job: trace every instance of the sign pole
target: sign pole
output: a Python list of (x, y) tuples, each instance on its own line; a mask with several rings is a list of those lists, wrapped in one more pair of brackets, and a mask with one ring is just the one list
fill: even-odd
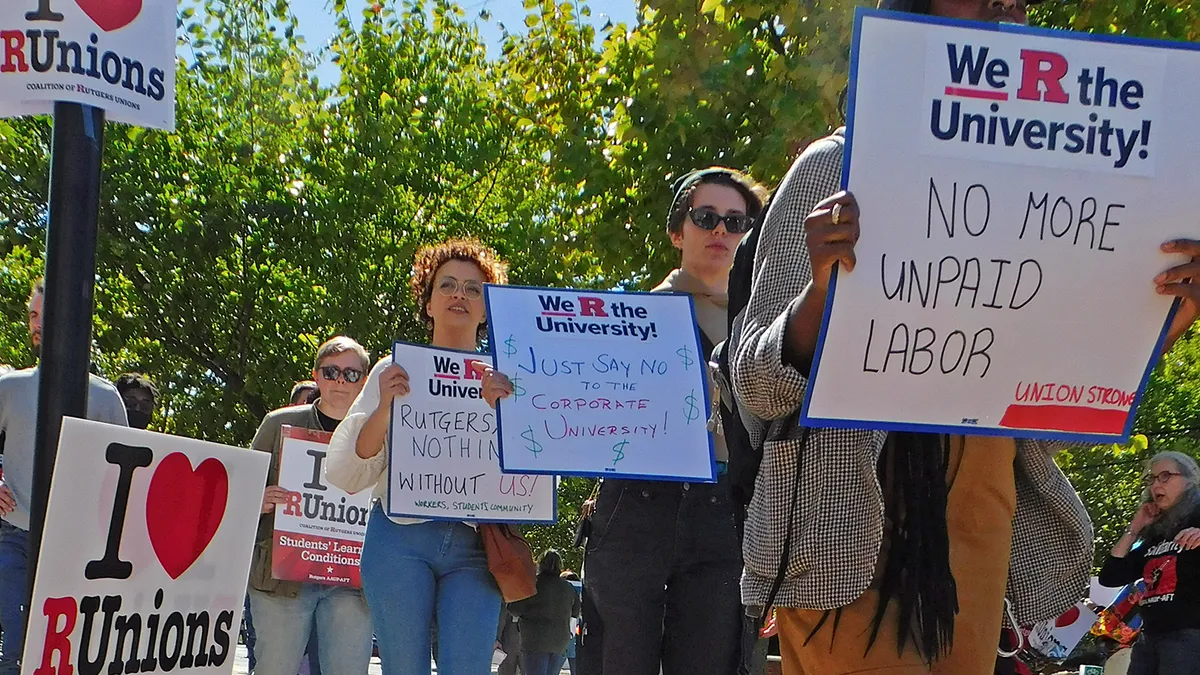
[(101, 173), (105, 113), (101, 108), (58, 101), (54, 106), (44, 304), (43, 336), (39, 375), (40, 379), (27, 570), (26, 623), (35, 609), (30, 607), (48, 499), (63, 416), (86, 418)]

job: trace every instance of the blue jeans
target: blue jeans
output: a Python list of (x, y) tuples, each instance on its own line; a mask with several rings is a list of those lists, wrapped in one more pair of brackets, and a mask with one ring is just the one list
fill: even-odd
[(1127, 675), (1200, 675), (1200, 629), (1181, 629), (1155, 635), (1143, 630), (1133, 649), (1131, 660)]
[(3, 627), (3, 644), (0, 650), (0, 675), (18, 675), (24, 642), (24, 604), (26, 600), (28, 533), (0, 519), (0, 623)]
[(522, 652), (522, 663), (525, 675), (559, 675), (566, 658), (566, 653)]
[(362, 675), (367, 672), (371, 656), (372, 623), (362, 593), (355, 588), (301, 584), (301, 590), (296, 598), (279, 597), (253, 589), (249, 591), (256, 632), (255, 649), (256, 675), (297, 675), (314, 623), (321, 643), (320, 658), (322, 672), (328, 675)]
[(369, 520), (361, 560), (361, 573), (367, 601), (372, 611), (384, 675), (430, 675), (433, 624), (436, 615), (439, 658), (438, 675), (477, 675), (490, 672), (501, 605), (501, 594), (487, 566), (487, 560), (477, 530), (460, 522), (436, 521), (400, 526), (387, 518), (377, 503)]

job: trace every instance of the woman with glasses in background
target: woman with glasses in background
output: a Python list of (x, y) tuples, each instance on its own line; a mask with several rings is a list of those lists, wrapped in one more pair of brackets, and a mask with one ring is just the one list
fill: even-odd
[[(361, 574), (377, 637), (384, 675), (430, 675), (432, 639), (436, 619), (438, 675), (476, 675), (490, 672), (502, 595), (490, 572), (480, 537), (473, 522), (435, 521), (387, 516), (382, 505), (387, 499), (387, 433), (393, 399), (410, 393), (409, 373), (389, 356), (379, 361), (369, 375), (364, 390), (331, 441), (327, 467), (329, 482), (351, 493), (370, 488), (374, 499), (361, 557)], [(476, 352), (486, 331), (483, 285), (507, 283), (507, 266), (492, 249), (473, 239), (455, 239), (421, 249), (415, 257), (410, 285), (420, 316), (430, 332), (433, 347)], [(493, 384), (493, 377), (482, 378), (485, 396)]]
[(1140, 636), (1133, 649), (1128, 675), (1200, 675), (1200, 514), (1200, 470), (1195, 459), (1183, 453), (1163, 452), (1152, 457), (1142, 502), (1126, 530), (1113, 548), (1099, 576), (1100, 584), (1110, 587), (1120, 587), (1144, 577), (1147, 590), (1138, 602), (1143, 622)]

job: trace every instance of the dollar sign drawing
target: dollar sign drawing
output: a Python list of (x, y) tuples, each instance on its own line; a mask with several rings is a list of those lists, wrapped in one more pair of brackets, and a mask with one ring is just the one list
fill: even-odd
[(684, 401), (687, 405), (685, 412), (686, 421), (689, 424), (700, 416), (700, 414), (696, 402), (695, 390), (693, 390), (685, 397)]
[(629, 441), (623, 440), (613, 446), (613, 450), (616, 454), (613, 459), (614, 466), (625, 457), (623, 449), (628, 445)]
[(686, 345), (677, 350), (677, 353), (681, 358), (686, 371), (695, 362), (690, 355), (690, 351)]
[(519, 397), (523, 396), (528, 392), (524, 387), (520, 385), (521, 378), (512, 378), (512, 382), (514, 390), (514, 396)]
[(504, 341), (505, 351), (505, 355), (510, 357), (516, 353), (517, 349), (515, 346), (514, 336), (510, 334), (510, 336)]
[(542, 445), (534, 438), (534, 433), (531, 426), (528, 426), (520, 435), (522, 439), (528, 441), (527, 450), (531, 451), (536, 457), (543, 449)]

